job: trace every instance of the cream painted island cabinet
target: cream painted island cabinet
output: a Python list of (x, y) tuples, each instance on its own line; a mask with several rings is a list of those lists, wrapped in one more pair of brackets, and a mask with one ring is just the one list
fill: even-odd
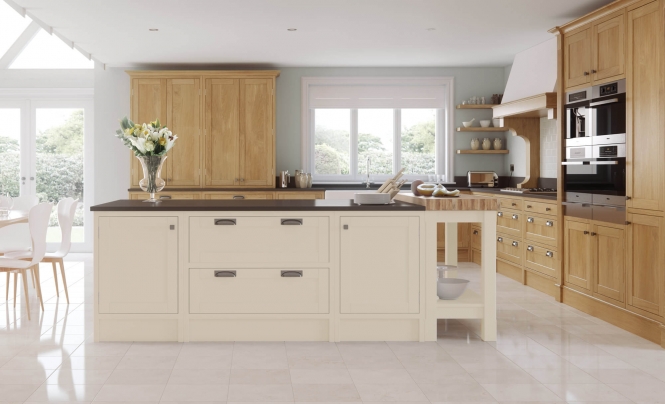
[[(433, 249), (429, 251), (424, 241), (428, 235), (428, 213), (422, 205), (402, 202), (386, 205), (357, 205), (347, 200), (167, 200), (154, 204), (133, 200), (122, 200), (92, 207), (95, 217), (95, 341), (383, 341), (387, 340), (418, 341), (436, 340), (436, 318), (427, 305), (438, 305), (429, 291), (436, 289), (436, 231), (433, 236)], [(495, 338), (495, 328), (486, 335), (490, 341)], [(460, 318), (458, 313), (447, 318)]]

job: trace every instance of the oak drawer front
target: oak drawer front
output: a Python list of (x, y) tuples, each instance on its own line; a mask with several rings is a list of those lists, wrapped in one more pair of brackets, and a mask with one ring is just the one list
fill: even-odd
[(471, 231), (471, 246), (472, 248), (480, 250), (482, 245), (482, 230), (480, 227), (472, 226)]
[(499, 210), (497, 213), (497, 225), (496, 229), (498, 233), (499, 232), (511, 235), (516, 237), (520, 237), (522, 232), (522, 225), (524, 214), (520, 212), (505, 210)]
[(553, 249), (540, 246), (530, 243), (525, 243), (524, 249), (525, 267), (549, 276), (556, 277), (557, 272), (560, 267), (561, 262), (557, 251)]
[(499, 204), (499, 209), (503, 209), (522, 210), (523, 208), (523, 202), (521, 199), (511, 198), (498, 198)]
[(329, 217), (308, 217), (286, 216), (264, 217), (238, 217), (223, 214), (213, 217), (190, 217), (189, 259), (190, 263), (261, 263), (324, 263), (329, 261)]
[(217, 200), (272, 200), (274, 196), (274, 192), (216, 192), (212, 193), (204, 193), (203, 195), (204, 199)]
[(190, 314), (309, 314), (329, 312), (329, 278), (328, 269), (211, 269), (189, 269)]
[(558, 227), (558, 222), (555, 218), (549, 217), (544, 217), (527, 214), (525, 224), (525, 236), (526, 240), (547, 244), (548, 245), (557, 246), (557, 238), (559, 226)]
[(529, 201), (524, 201), (524, 208), (525, 212), (542, 214), (549, 215), (557, 215), (558, 210), (556, 204), (550, 204), (546, 203)]
[(522, 260), (522, 249), (523, 249), (521, 241), (508, 235), (498, 234), (497, 237), (497, 257), (519, 264), (521, 264)]

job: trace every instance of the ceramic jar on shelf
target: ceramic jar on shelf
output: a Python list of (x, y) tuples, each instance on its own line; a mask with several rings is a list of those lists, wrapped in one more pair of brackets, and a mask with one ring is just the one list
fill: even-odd
[(496, 150), (501, 150), (502, 148), (502, 139), (500, 138), (495, 138), (493, 142), (494, 148)]
[(491, 142), (489, 138), (484, 138), (482, 144), (483, 151), (484, 150), (490, 150), (491, 146)]
[(480, 146), (480, 142), (478, 138), (473, 138), (471, 141), (471, 149), (474, 150), (478, 150)]

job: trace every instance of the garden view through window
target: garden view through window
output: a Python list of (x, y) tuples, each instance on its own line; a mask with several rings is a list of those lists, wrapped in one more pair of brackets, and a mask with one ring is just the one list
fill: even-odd
[(437, 109), (388, 109), (319, 109), (314, 109), (314, 174), (322, 176), (337, 176), (351, 178), (351, 166), (353, 161), (357, 162), (356, 175), (366, 175), (367, 159), (370, 158), (370, 174), (375, 175), (391, 175), (401, 168), (405, 168), (405, 174), (426, 175), (436, 173), (436, 135)]

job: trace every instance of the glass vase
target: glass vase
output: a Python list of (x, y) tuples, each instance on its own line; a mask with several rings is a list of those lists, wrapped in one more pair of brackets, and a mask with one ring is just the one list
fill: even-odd
[(150, 194), (150, 198), (142, 202), (160, 202), (160, 200), (155, 198), (155, 194), (163, 189), (166, 183), (161, 177), (161, 171), (167, 156), (137, 156), (137, 158), (140, 162), (143, 170), (144, 178), (139, 181), (139, 185), (142, 190)]

